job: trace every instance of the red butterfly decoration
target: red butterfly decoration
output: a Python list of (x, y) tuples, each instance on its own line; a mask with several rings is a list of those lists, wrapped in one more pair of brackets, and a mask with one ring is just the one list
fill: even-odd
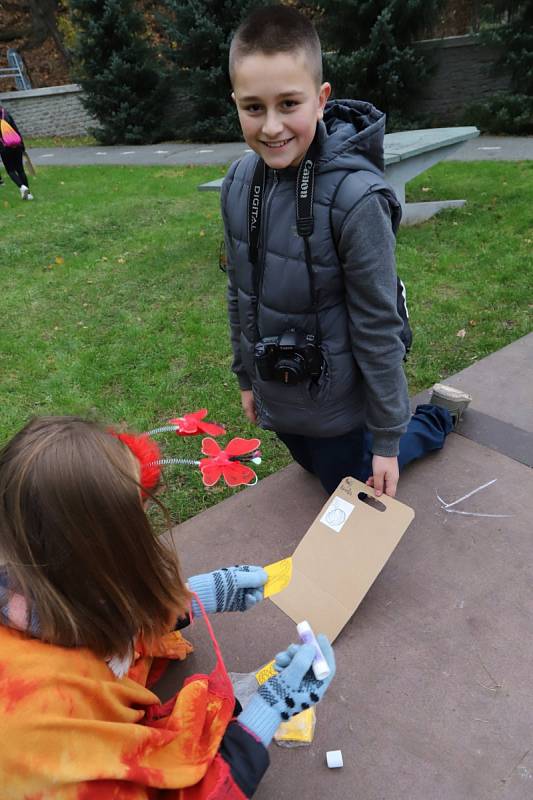
[(221, 449), (218, 443), (210, 437), (202, 439), (202, 453), (209, 457), (200, 460), (200, 468), (204, 485), (209, 486), (215, 485), (222, 475), (228, 487), (254, 483), (257, 477), (254, 471), (249, 467), (236, 458), (253, 453), (260, 445), (260, 439), (245, 439), (237, 437), (231, 440), (225, 449)]
[(161, 466), (157, 463), (161, 458), (161, 454), (158, 446), (156, 442), (146, 434), (139, 434), (117, 433), (111, 430), (110, 433), (121, 441), (128, 447), (139, 462), (141, 467), (139, 484), (141, 484), (143, 498), (148, 497), (148, 493), (157, 487), (161, 476)]
[(202, 433), (210, 434), (212, 436), (217, 436), (227, 432), (223, 426), (213, 423), (201, 421), (208, 415), (208, 409), (200, 409), (198, 411), (186, 414), (180, 417), (169, 420), (169, 424), (176, 425), (176, 431), (177, 435), (186, 436)]

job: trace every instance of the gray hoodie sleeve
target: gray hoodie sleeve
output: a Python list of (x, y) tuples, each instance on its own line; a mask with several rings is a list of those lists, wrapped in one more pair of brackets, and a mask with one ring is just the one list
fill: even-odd
[(229, 185), (236, 167), (236, 162), (230, 169), (222, 185), (221, 198), (221, 207), (224, 229), (224, 243), (226, 256), (228, 285), (227, 290), (227, 301), (231, 343), (233, 355), (233, 359), (231, 368), (237, 377), (240, 389), (245, 390), (251, 389), (251, 382), (242, 362), (240, 339), (241, 332), (239, 314), (237, 290), (228, 219), (225, 209)]
[(374, 438), (373, 451), (375, 455), (394, 456), (398, 454), (400, 436), (405, 432), (410, 416), (410, 408), (406, 378), (403, 367), (404, 347), (400, 339), (402, 324), (396, 305), (397, 286), (394, 250), (395, 240), (391, 225), (389, 206), (386, 198), (376, 192), (367, 196), (348, 213), (341, 228), (338, 249), (343, 268), (353, 356), (363, 376), (366, 400), (366, 423)]

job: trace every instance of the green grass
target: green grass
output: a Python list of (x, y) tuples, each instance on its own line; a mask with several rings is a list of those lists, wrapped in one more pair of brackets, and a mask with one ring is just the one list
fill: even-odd
[(437, 379), (447, 377), (532, 330), (533, 230), (533, 161), (515, 163), (441, 163), (415, 181), (407, 199), (416, 202), (427, 200), (467, 198), (468, 204), (462, 209), (444, 211), (421, 226), (402, 230), (398, 244), (398, 262), (400, 274), (407, 286), (415, 338), (413, 353), (408, 363), (407, 372), (412, 393), (428, 386)]
[[(229, 435), (252, 435), (256, 431), (242, 418), (236, 382), (231, 374), (225, 306), (225, 278), (218, 268), (218, 250), (222, 235), (217, 193), (198, 193), (197, 184), (223, 175), (223, 168), (93, 167), (43, 168), (31, 183), (36, 201), (22, 204), (14, 185), (7, 182), (0, 195), (0, 231), (3, 259), (0, 281), (2, 340), (0, 347), (0, 439), (5, 440), (35, 413), (77, 413), (142, 430), (164, 423), (171, 415), (207, 406), (211, 419), (226, 423)], [(401, 230), (398, 245), (399, 271), (408, 288), (415, 340), (407, 368), (413, 393), (531, 331), (533, 163), (442, 163), (414, 183), (410, 199), (468, 198), (465, 209), (446, 211), (420, 227)], [(230, 494), (224, 487), (204, 490), (198, 474), (169, 467), (164, 499), (176, 520), (184, 519)], [(262, 432), (265, 461), (258, 470), (260, 478), (288, 463), (287, 454), (272, 435)], [(167, 454), (198, 457), (199, 439), (182, 440), (169, 435), (160, 439)]]

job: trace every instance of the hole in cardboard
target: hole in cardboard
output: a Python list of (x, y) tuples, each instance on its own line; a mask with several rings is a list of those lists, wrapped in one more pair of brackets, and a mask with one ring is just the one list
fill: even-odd
[(369, 495), (364, 492), (358, 492), (358, 499), (370, 506), (375, 510), (382, 512), (386, 510), (386, 506), (381, 502), (374, 497)]

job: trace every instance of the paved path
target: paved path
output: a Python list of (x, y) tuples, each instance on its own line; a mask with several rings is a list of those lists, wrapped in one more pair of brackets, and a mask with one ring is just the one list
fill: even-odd
[(156, 145), (134, 146), (107, 146), (64, 148), (33, 148), (29, 150), (34, 165), (83, 165), (92, 164), (115, 165), (192, 165), (227, 164), (249, 151), (245, 143), (203, 144), (178, 144), (170, 142)]
[[(243, 142), (216, 144), (178, 144), (170, 142), (146, 146), (107, 146), (64, 148), (30, 148), (29, 152), (35, 165), (83, 165), (92, 164), (125, 165), (178, 165), (189, 164), (200, 165), (219, 164), (224, 165), (234, 160), (249, 150)], [(461, 161), (482, 160), (512, 160), (533, 159), (533, 137), (482, 137), (467, 142), (453, 155), (452, 159)]]
[[(533, 634), (533, 470), (533, 400), (533, 333), (452, 376), (448, 381), (469, 391), (475, 398), (457, 433), (451, 434), (444, 449), (405, 470), (399, 485), (399, 499), (413, 508), (417, 516), (354, 616), (335, 641), (338, 672), (326, 698), (318, 707), (315, 739), (310, 747), (287, 749), (270, 746), (272, 764), (256, 794), (257, 800), (291, 800), (295, 798), (344, 800), (524, 800), (533, 796), (533, 752), (531, 741)], [(177, 527), (173, 537), (187, 575), (238, 562), (266, 564), (290, 555), (327, 499), (316, 479), (293, 464)], [(213, 620), (228, 669), (242, 674), (258, 668), (295, 637), (294, 624), (268, 599), (250, 613), (217, 615)], [(176, 677), (183, 678), (186, 670), (206, 670), (214, 663), (200, 623), (189, 632), (197, 650), (189, 663), (178, 665)], [(325, 766), (325, 751), (342, 749), (345, 767), (332, 771)], [(438, 493), (448, 504), (488, 482), (495, 481), (447, 511), (437, 498)]]

